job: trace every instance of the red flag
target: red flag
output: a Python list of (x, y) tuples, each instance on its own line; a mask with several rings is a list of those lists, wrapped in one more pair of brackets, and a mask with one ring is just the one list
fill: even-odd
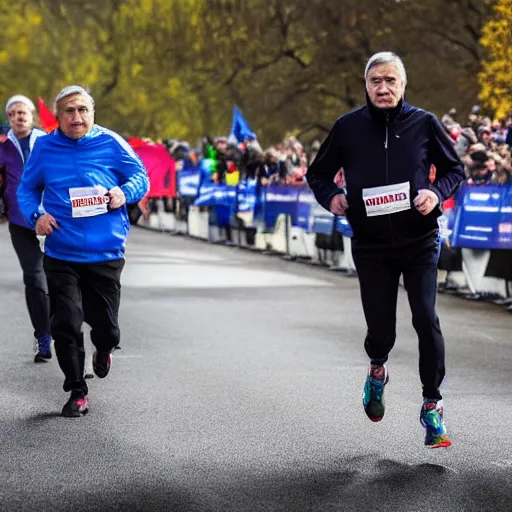
[(43, 130), (49, 133), (58, 128), (59, 124), (57, 120), (51, 112), (46, 106), (42, 98), (38, 98), (39, 115), (40, 119)]

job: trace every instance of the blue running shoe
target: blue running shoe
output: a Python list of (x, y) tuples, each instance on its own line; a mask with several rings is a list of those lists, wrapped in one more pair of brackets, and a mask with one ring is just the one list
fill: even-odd
[(422, 407), (420, 417), (420, 421), (423, 427), (426, 429), (425, 446), (429, 448), (438, 448), (451, 446), (451, 441), (448, 439), (443, 415), (444, 413), (442, 400), (437, 401), (425, 400)]
[(38, 363), (41, 362), (45, 362), (52, 357), (50, 345), (52, 340), (51, 334), (46, 334), (35, 340), (35, 352), (34, 362)]
[(384, 389), (389, 380), (389, 378), (386, 366), (382, 365), (371, 365), (366, 380), (363, 392), (363, 404), (365, 412), (370, 420), (374, 422), (381, 421), (385, 412)]

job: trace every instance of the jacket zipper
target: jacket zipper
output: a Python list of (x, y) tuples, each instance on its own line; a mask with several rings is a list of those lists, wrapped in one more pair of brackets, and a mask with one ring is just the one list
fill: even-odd
[[(388, 146), (389, 124), (389, 114), (390, 113), (386, 112), (386, 121), (385, 140), (384, 144), (385, 150), (385, 173), (386, 185), (389, 185), (389, 175), (388, 152)], [(387, 215), (388, 219), (391, 238), (392, 245), (394, 245), (394, 238), (391, 217), (391, 215)]]

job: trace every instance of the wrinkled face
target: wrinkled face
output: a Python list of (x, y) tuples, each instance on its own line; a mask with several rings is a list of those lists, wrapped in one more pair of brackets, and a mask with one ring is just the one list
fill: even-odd
[(61, 129), (66, 136), (75, 139), (79, 139), (85, 136), (92, 128), (94, 124), (94, 107), (90, 99), (80, 94), (74, 94), (60, 100), (57, 106), (57, 117)]
[(9, 124), (14, 134), (18, 138), (23, 138), (29, 135), (33, 126), (33, 113), (29, 107), (23, 103), (13, 103), (7, 111), (7, 116)]
[(401, 79), (396, 66), (392, 64), (375, 65), (368, 73), (366, 81), (366, 88), (371, 101), (374, 106), (381, 109), (385, 109), (394, 108), (403, 96), (405, 85)]

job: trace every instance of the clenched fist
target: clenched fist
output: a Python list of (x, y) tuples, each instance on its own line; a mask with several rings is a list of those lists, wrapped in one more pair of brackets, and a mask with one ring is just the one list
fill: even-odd
[(35, 227), (35, 231), (37, 235), (48, 235), (53, 232), (53, 228), (60, 229), (55, 219), (49, 214), (45, 212), (37, 221)]
[(419, 189), (418, 194), (414, 200), (414, 205), (419, 212), (423, 215), (428, 215), (437, 206), (439, 202), (439, 198), (433, 191), (426, 189)]
[(340, 193), (334, 196), (331, 201), (329, 211), (335, 215), (344, 216), (346, 211), (348, 208), (348, 203), (345, 194)]
[(122, 207), (126, 202), (126, 198), (124, 192), (120, 188), (116, 186), (108, 191), (108, 195), (110, 199), (109, 204), (110, 209), (116, 209)]

